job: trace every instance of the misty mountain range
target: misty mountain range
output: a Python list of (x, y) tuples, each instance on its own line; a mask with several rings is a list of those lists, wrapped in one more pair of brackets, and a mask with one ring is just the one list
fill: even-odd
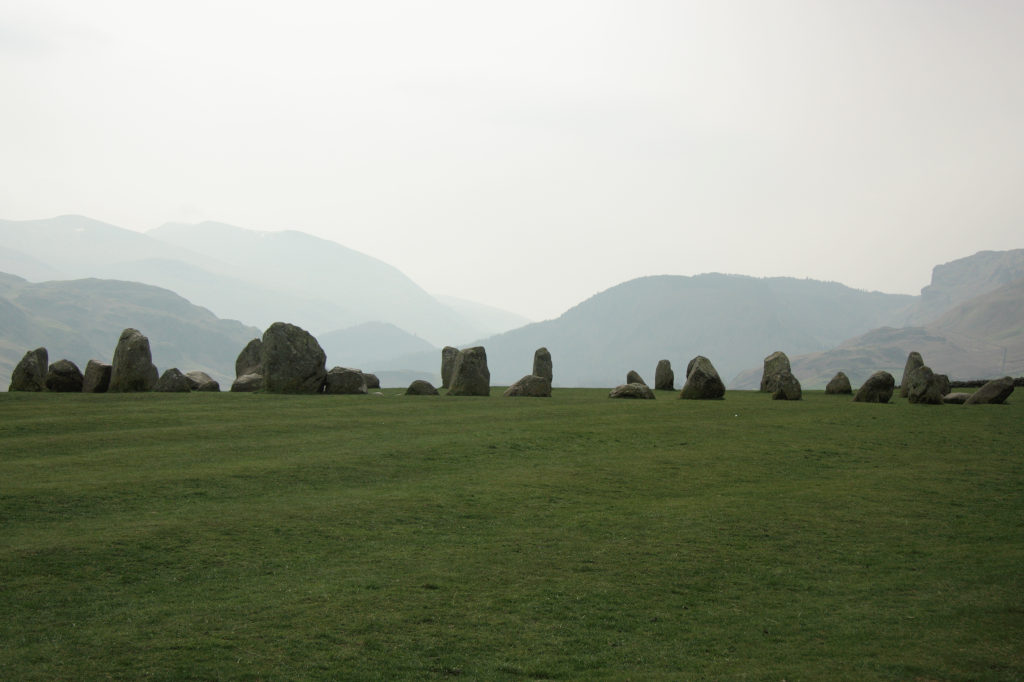
[(275, 320), (288, 321), (314, 332), (328, 356), (328, 365), (356, 366), (379, 374), (386, 385), (405, 385), (414, 377), (439, 382), (440, 345), (485, 345), (494, 385), (507, 385), (530, 371), (534, 349), (545, 345), (553, 354), (556, 386), (615, 386), (633, 368), (651, 382), (657, 360), (671, 359), (680, 385), (687, 361), (698, 353), (710, 357), (730, 388), (757, 388), (762, 357), (784, 349), (806, 388), (820, 387), (840, 369), (856, 383), (880, 368), (899, 375), (909, 350), (920, 350), (932, 368), (960, 379), (1024, 372), (1024, 250), (980, 253), (934, 268), (932, 282), (917, 296), (864, 292), (833, 282), (716, 274), (644, 277), (619, 284), (575, 306), (556, 319), (537, 323), (479, 303), (431, 296), (391, 265), (334, 243), (298, 232), (258, 232), (217, 223), (169, 224), (142, 234), (75, 215), (45, 220), (0, 222), (0, 271), (12, 274), (0, 280), (0, 382), (6, 387), (12, 367), (27, 349), (46, 345), (52, 361), (65, 356), (83, 365), (91, 356), (108, 362), (121, 329), (132, 325), (150, 337), (158, 368), (200, 369), (229, 384), (237, 351)]

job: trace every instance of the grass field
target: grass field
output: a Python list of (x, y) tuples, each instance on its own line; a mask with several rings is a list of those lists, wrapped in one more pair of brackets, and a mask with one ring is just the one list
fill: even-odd
[(605, 390), (557, 389), (552, 399), (502, 399), (498, 389), (491, 398), (361, 396), (0, 394), (0, 679), (480, 679), (1021, 680), (1024, 670), (1024, 399), (999, 406), (876, 405), (809, 391), (801, 403), (772, 402), (764, 393), (730, 392), (724, 401), (682, 401), (665, 392), (654, 401), (610, 401)]

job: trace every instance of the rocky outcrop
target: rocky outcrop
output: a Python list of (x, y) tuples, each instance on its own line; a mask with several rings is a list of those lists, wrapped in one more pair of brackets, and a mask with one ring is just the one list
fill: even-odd
[(456, 359), (459, 353), (457, 348), (450, 346), (445, 346), (441, 352), (441, 367), (442, 387), (447, 389), (451, 386), (452, 375), (455, 365)]
[(895, 385), (895, 380), (893, 376), (885, 371), (878, 371), (871, 375), (858, 390), (853, 399), (854, 402), (882, 403), (886, 403), (891, 399)]
[(1014, 392), (1014, 382), (1012, 378), (1008, 376), (1002, 378), (993, 380), (988, 382), (978, 389), (965, 401), (964, 405), (985, 404), (1002, 404)]
[(327, 373), (323, 392), (327, 394), (346, 394), (350, 395), (367, 394), (368, 390), (364, 374), (360, 370), (340, 367), (334, 367)]
[(86, 393), (104, 393), (108, 391), (111, 377), (112, 365), (91, 359), (87, 363), (83, 378), (83, 384), (82, 391)]
[(852, 387), (849, 378), (844, 372), (840, 371), (829, 381), (825, 388), (825, 393), (831, 395), (835, 395), (852, 394)]
[(251, 340), (239, 354), (236, 359), (235, 366), (235, 374), (237, 378), (247, 374), (260, 374), (262, 361), (262, 340), (258, 338)]
[(628, 383), (616, 387), (611, 390), (609, 394), (609, 398), (642, 399), (655, 399), (655, 395), (651, 389), (645, 384), (641, 383)]
[(413, 380), (406, 391), (405, 395), (438, 395), (439, 393), (437, 389), (427, 380)]
[(161, 375), (153, 389), (154, 392), (177, 393), (187, 393), (192, 390), (190, 383), (186, 376), (176, 368), (170, 368)]
[(777, 351), (764, 358), (763, 374), (760, 385), (760, 391), (765, 392), (773, 393), (776, 387), (772, 382), (772, 378), (776, 375), (786, 372), (791, 373), (791, 365), (788, 357), (783, 351)]
[(657, 364), (655, 374), (655, 390), (666, 390), (670, 391), (674, 390), (674, 374), (669, 359), (662, 359)]
[(687, 378), (679, 396), (682, 399), (723, 399), (725, 392), (725, 387), (716, 370), (709, 359), (703, 356), (697, 356), (688, 363)]
[(783, 370), (772, 375), (768, 379), (767, 384), (772, 387), (771, 396), (773, 400), (802, 400), (802, 391), (801, 384), (793, 374), (787, 370)]
[(943, 399), (948, 390), (948, 380), (944, 383), (929, 367), (923, 365), (911, 371), (909, 375), (905, 380), (907, 391), (907, 398), (910, 403), (939, 405), (943, 403)]
[(553, 366), (551, 354), (546, 347), (541, 347), (535, 351), (533, 363), (533, 368), (532, 375), (527, 375), (541, 377), (547, 380), (549, 384), (553, 381)]
[(452, 372), (448, 395), (463, 396), (488, 396), (490, 392), (490, 374), (487, 364), (487, 359), (484, 347), (479, 346), (460, 350), (456, 358)]
[(193, 370), (184, 374), (185, 378), (188, 383), (191, 390), (199, 392), (220, 392), (220, 384), (206, 373), (198, 370)]
[(275, 322), (265, 332), (262, 339), (260, 373), (263, 378), (263, 390), (270, 393), (299, 394), (315, 394), (321, 392), (326, 378), (326, 355), (315, 338), (302, 328), (289, 323)]
[(136, 329), (127, 328), (121, 334), (114, 352), (109, 389), (110, 392), (144, 392), (153, 390), (159, 378), (158, 370), (152, 361), (149, 339)]
[(921, 353), (912, 350), (908, 355), (900, 384), (900, 390), (899, 395), (902, 397), (908, 397), (909, 389), (910, 376), (913, 371), (925, 365)]
[(262, 390), (263, 386), (263, 378), (261, 374), (255, 373), (249, 373), (236, 378), (230, 389), (231, 392), (257, 392)]
[(42, 347), (28, 351), (14, 368), (9, 386), (8, 391), (42, 392), (46, 390), (46, 378), (49, 366), (48, 361), (48, 352), (46, 348)]
[(511, 397), (550, 397), (552, 392), (551, 383), (549, 379), (545, 377), (536, 375), (526, 375), (506, 389), (502, 396)]
[(69, 392), (78, 393), (82, 392), (83, 382), (83, 374), (75, 363), (66, 359), (62, 359), (50, 365), (46, 375), (45, 384), (47, 390), (53, 392)]
[(639, 373), (634, 370), (630, 370), (627, 374), (626, 379), (626, 384), (640, 384), (647, 385), (646, 383), (639, 374)]

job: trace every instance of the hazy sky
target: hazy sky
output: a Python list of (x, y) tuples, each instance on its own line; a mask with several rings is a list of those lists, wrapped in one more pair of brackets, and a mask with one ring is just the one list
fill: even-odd
[(395, 265), (429, 291), (479, 300), (539, 319), (552, 317), (602, 289), (641, 275), (720, 272), (833, 279), (859, 288), (915, 294), (929, 280), (931, 266), (983, 250), (1024, 247), (1024, 3), (1019, 0), (939, 0), (463, 1), (288, 2), (0, 0), (0, 219), (32, 219), (74, 212), (140, 231), (171, 221), (215, 220), (260, 230), (296, 229), (326, 237)]

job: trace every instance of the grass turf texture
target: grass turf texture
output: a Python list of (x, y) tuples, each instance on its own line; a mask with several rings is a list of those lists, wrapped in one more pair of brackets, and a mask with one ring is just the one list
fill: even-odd
[(682, 401), (661, 391), (655, 401), (609, 401), (606, 390), (558, 389), (551, 399), (503, 398), (485, 398), (362, 396), (0, 394), (0, 674), (4, 679), (185, 678), (254, 679), (821, 679), (1011, 680), (1024, 678), (1024, 486), (1022, 405), (972, 407), (861, 404), (811, 391), (798, 403), (773, 402), (764, 393), (730, 392), (724, 401)]

